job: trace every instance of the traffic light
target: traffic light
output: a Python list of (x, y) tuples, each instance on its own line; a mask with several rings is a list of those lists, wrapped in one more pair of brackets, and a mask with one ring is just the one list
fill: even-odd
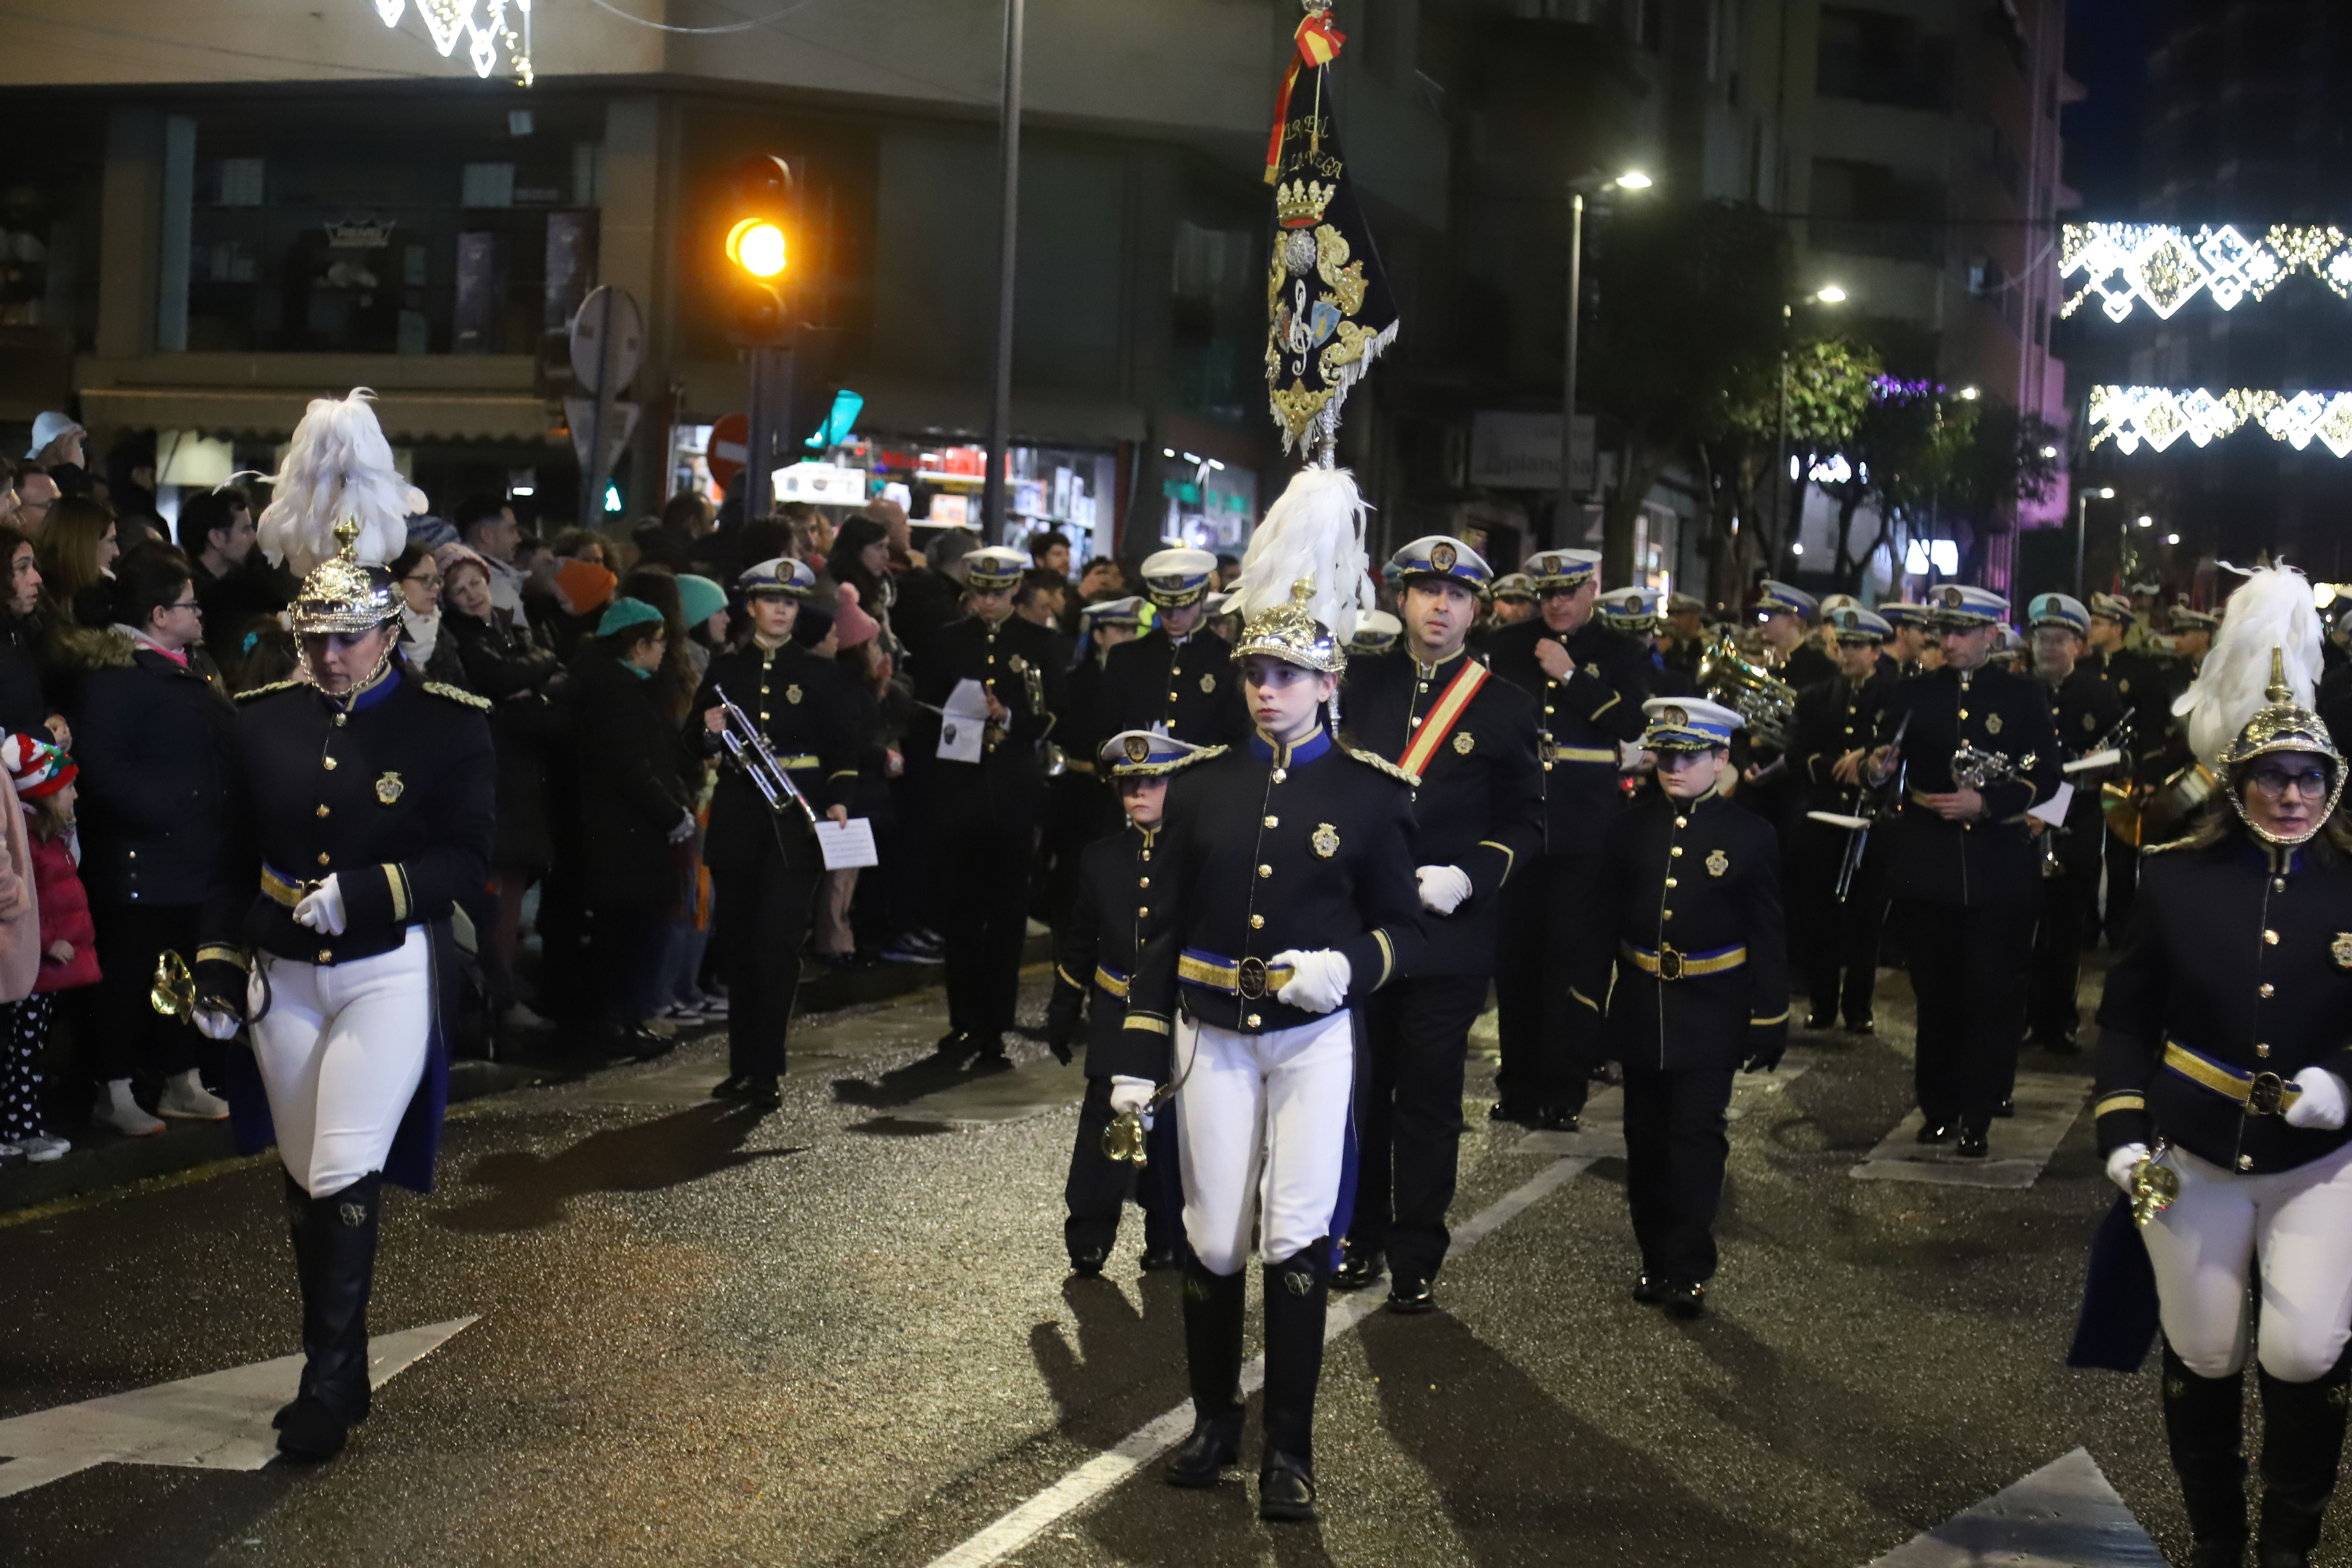
[(791, 165), (783, 158), (764, 154), (744, 158), (732, 170), (727, 191), (724, 284), (728, 335), (740, 347), (778, 347), (788, 343), (793, 327), (795, 282), (793, 248), (799, 233), (799, 183)]

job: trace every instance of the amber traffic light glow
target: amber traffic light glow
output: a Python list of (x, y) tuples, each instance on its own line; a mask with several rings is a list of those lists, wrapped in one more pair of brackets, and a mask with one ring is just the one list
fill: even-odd
[(787, 247), (784, 233), (775, 223), (761, 217), (746, 217), (737, 222), (727, 236), (726, 249), (730, 260), (755, 278), (769, 279), (781, 275), (787, 267)]

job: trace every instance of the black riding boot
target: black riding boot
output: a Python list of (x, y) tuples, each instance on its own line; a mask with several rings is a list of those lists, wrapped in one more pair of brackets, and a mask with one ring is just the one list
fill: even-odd
[(1287, 1260), (1265, 1267), (1265, 1437), (1260, 1473), (1261, 1518), (1272, 1521), (1304, 1521), (1315, 1518), (1311, 1431), (1324, 1346), (1330, 1255), (1328, 1238), (1318, 1238)]
[(2260, 1462), (2263, 1486), (2258, 1544), (2260, 1568), (2307, 1568), (2337, 1475), (2347, 1426), (2347, 1376), (2352, 1376), (2352, 1351), (2348, 1351), (2327, 1373), (2310, 1383), (2289, 1383), (2258, 1373), (2264, 1417)]
[(2167, 1342), (2162, 1352), (2163, 1412), (2171, 1460), (2179, 1479), (2193, 1536), (2191, 1568), (2241, 1568), (2248, 1535), (2242, 1429), (2242, 1373), (2207, 1379), (2189, 1370)]
[(294, 1226), (304, 1305), (303, 1344), (305, 1362), (298, 1399), (279, 1415), (279, 1451), (298, 1458), (323, 1460), (340, 1452), (352, 1426), (367, 1418), (371, 1402), (366, 1305), (372, 1289), (380, 1207), (381, 1173), (372, 1173), (333, 1194), (306, 1199)]
[(1194, 1431), (1177, 1449), (1163, 1476), (1170, 1485), (1192, 1488), (1214, 1487), (1223, 1471), (1238, 1463), (1244, 1411), (1238, 1388), (1243, 1356), (1245, 1273), (1217, 1276), (1187, 1251), (1183, 1268), (1183, 1314), (1188, 1374), (1195, 1413)]

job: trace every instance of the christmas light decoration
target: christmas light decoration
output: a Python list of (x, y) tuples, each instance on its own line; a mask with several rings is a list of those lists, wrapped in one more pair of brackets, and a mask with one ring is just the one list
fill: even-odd
[(2352, 455), (2352, 393), (2303, 392), (2290, 395), (2278, 392), (2234, 389), (2218, 395), (2207, 391), (2096, 384), (2090, 391), (2087, 413), (2093, 426), (2092, 447), (2112, 440), (2123, 454), (2135, 454), (2143, 444), (2160, 453), (2185, 436), (2200, 449), (2251, 424), (2297, 450), (2306, 450), (2315, 439), (2339, 459)]
[(2250, 240), (2230, 225), (2201, 226), (2192, 237), (2173, 225), (2069, 224), (2063, 226), (2062, 280), (2083, 273), (2084, 281), (2062, 307), (2061, 315), (2070, 317), (2095, 294), (2110, 320), (2121, 322), (2143, 302), (2161, 319), (2168, 319), (2201, 291), (2226, 311), (2248, 297), (2260, 300), (2300, 269), (2305, 269), (2341, 298), (2352, 298), (2352, 238), (2334, 226), (2273, 226), (2260, 240)]
[[(468, 59), (482, 79), (490, 76), (503, 50), (518, 85), (530, 86), (535, 78), (530, 55), (532, 0), (415, 0), (430, 40), (444, 58), (449, 57), (461, 38), (468, 44)], [(377, 14), (387, 28), (397, 27), (408, 0), (372, 0)]]

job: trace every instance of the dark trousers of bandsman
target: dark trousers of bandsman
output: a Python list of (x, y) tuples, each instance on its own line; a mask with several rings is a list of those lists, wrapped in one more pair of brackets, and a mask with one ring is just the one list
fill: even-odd
[(2072, 852), (2073, 845), (2062, 845), (2061, 874), (2043, 878), (2040, 918), (2036, 924), (2031, 964), (2027, 1021), (2032, 1037), (2039, 1042), (2073, 1041), (2081, 1018), (2077, 1001), (2082, 952), (2091, 914), (2096, 902), (2102, 864), (2100, 855)]
[(1963, 1123), (1982, 1130), (2011, 1089), (2023, 1023), (2026, 977), (2032, 948), (2034, 912), (2031, 905), (1969, 907), (1904, 899), (1895, 904), (1895, 918), (1904, 934), (1916, 1005), (1915, 1079), (1918, 1104), (1929, 1127)]
[(1873, 1019), (1873, 1000), (1885, 910), (1883, 856), (1866, 853), (1857, 868), (1844, 900), (1837, 898), (1837, 877), (1851, 838), (1847, 830), (1801, 818), (1794, 829), (1794, 845), (1788, 859), (1790, 933), (1793, 966), (1806, 986), (1811, 1015), (1824, 1019), (1841, 1015), (1849, 1025)]
[(772, 834), (747, 836), (750, 852), (711, 862), (714, 939), (729, 988), (730, 1076), (763, 1078), (782, 1076), (786, 1067), (786, 1041), (800, 980), (802, 949), (808, 933), (823, 869), (820, 864), (792, 865)]
[(1092, 1076), (1081, 1103), (1076, 1138), (1066, 1183), (1066, 1243), (1073, 1258), (1096, 1247), (1107, 1254), (1115, 1243), (1122, 1212), (1130, 1196), (1143, 1210), (1147, 1252), (1172, 1252), (1182, 1246), (1182, 1194), (1174, 1104), (1162, 1105), (1155, 1113), (1145, 1141), (1146, 1163), (1140, 1170), (1103, 1153), (1103, 1134), (1113, 1119), (1110, 1102), (1111, 1079)]
[(1526, 875), (1513, 877), (1502, 888), (1496, 989), (1499, 1037), (1498, 1095), (1505, 1103), (1528, 1112), (1547, 1109), (1581, 1113), (1591, 1071), (1598, 1059), (1595, 1014), (1571, 1001), (1565, 975), (1606, 927), (1607, 917), (1590, 894), (1600, 865), (1597, 857), (1551, 856), (1538, 859)]
[(1346, 1237), (1356, 1254), (1385, 1253), (1394, 1279), (1433, 1280), (1451, 1244), (1445, 1218), (1456, 1189), (1468, 1033), (1485, 1005), (1490, 981), (1485, 975), (1433, 975), (1396, 982), (1374, 994), (1366, 1009), (1368, 1071), (1358, 1093), (1359, 1168), (1352, 1217)]
[(1036, 836), (1045, 800), (1034, 778), (991, 778), (972, 767), (941, 763), (933, 799), (932, 853), (951, 1028), (991, 1050), (1014, 1022), (1019, 981), (1018, 972), (1030, 907)]
[(2104, 834), (2106, 882), (2106, 892), (2101, 925), (2107, 946), (2112, 950), (2121, 950), (2137, 890), (2139, 848), (2111, 834)]
[(1623, 1128), (1627, 1152), (1627, 1189), (1630, 1215), (1646, 1276), (1654, 1280), (1703, 1284), (1716, 1273), (1717, 1253), (1712, 1230), (1719, 1205), (1728, 1146), (1725, 1114), (1735, 1076), (1731, 1070), (1662, 1069), (1626, 1063), (1623, 1071)]

